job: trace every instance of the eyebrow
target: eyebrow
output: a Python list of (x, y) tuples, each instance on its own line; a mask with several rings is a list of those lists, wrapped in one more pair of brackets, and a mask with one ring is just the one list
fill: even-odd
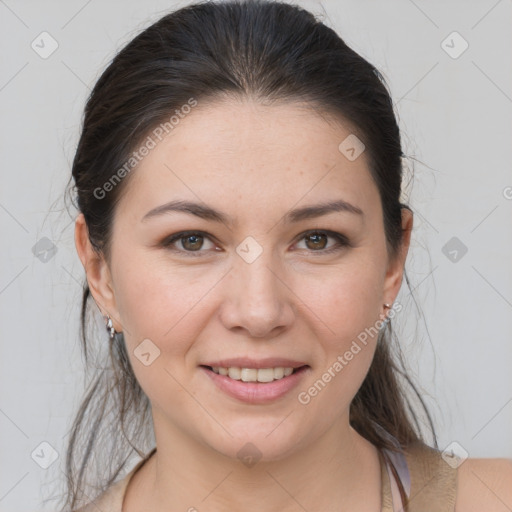
[[(203, 219), (216, 222), (223, 223), (229, 226), (233, 225), (233, 219), (225, 214), (213, 208), (206, 205), (184, 200), (175, 200), (159, 206), (151, 210), (145, 214), (141, 221), (145, 221), (151, 218), (172, 212), (179, 212), (194, 215)], [(303, 207), (289, 211), (283, 217), (284, 223), (291, 223), (322, 216), (330, 213), (343, 212), (364, 216), (363, 212), (360, 208), (349, 203), (343, 200), (337, 200)]]

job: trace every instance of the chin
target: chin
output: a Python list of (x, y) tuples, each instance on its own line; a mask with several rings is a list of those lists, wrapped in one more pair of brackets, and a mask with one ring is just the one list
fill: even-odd
[(280, 461), (301, 448), (298, 429), (294, 430), (290, 424), (285, 425), (286, 421), (282, 422), (283, 417), (278, 420), (265, 421), (258, 424), (254, 422), (248, 423), (247, 418), (243, 423), (243, 430), (236, 429), (231, 425), (226, 425), (227, 430), (233, 433), (233, 438), (226, 433), (221, 440), (212, 440), (206, 444), (219, 453), (231, 459), (237, 459), (248, 467), (251, 467), (258, 462)]

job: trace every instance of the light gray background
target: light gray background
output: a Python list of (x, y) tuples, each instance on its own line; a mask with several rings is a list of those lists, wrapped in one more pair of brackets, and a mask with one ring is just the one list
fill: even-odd
[[(512, 340), (512, 247), (511, 98), (512, 58), (511, 1), (347, 1), (297, 2), (323, 16), (323, 20), (338, 31), (348, 44), (378, 67), (388, 80), (399, 116), (409, 168), (414, 165), (415, 179), (406, 196), (417, 215), (407, 269), (425, 320), (411, 306), (395, 321), (403, 325), (403, 344), (412, 370), (434, 415), (441, 449), (456, 440), (472, 457), (512, 457)], [(0, 70), (1, 150), (0, 226), (2, 235), (0, 277), (1, 386), (0, 397), (0, 511), (52, 510), (54, 502), (40, 503), (61, 489), (65, 436), (82, 391), (83, 377), (78, 338), (78, 312), (83, 272), (74, 248), (72, 220), (64, 210), (61, 199), (78, 137), (82, 111), (87, 94), (117, 49), (166, 11), (189, 2), (156, 1), (28, 1), (0, 0), (1, 66)], [(59, 43), (56, 51), (44, 60), (30, 45), (45, 30)], [(456, 30), (470, 46), (456, 59), (443, 50), (443, 41)], [(31, 248), (45, 236), (55, 244), (58, 252), (46, 263), (35, 257)], [(469, 250), (454, 263), (443, 252), (443, 246), (456, 236)], [(60, 456), (46, 471), (30, 457), (34, 450), (44, 459), (50, 456), (49, 447), (41, 442), (48, 442)], [(444, 44), (459, 53), (463, 42), (452, 35)], [(404, 284), (399, 300), (407, 301), (408, 290)]]

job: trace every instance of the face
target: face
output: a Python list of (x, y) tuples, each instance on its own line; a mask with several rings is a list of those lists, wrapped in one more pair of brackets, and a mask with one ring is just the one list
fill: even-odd
[[(347, 125), (329, 121), (300, 104), (265, 106), (248, 101), (200, 104), (142, 160), (129, 179), (115, 213), (110, 258), (96, 278), (89, 274), (90, 287), (98, 303), (108, 310), (118, 331), (123, 331), (134, 374), (152, 403), (156, 430), (165, 428), (233, 458), (248, 441), (254, 444), (266, 459), (277, 459), (311, 443), (347, 418), (349, 405), (365, 377), (373, 356), (377, 337), (369, 335), (364, 345), (360, 334), (378, 323), (385, 302), (393, 303), (400, 286), (403, 260), (391, 260), (387, 251), (380, 197), (369, 171), (365, 152), (352, 162), (337, 149), (351, 132)], [(248, 358), (247, 367), (254, 367), (265, 358), (280, 358), (288, 361), (266, 363), (263, 367), (304, 367), (299, 371), (272, 383), (242, 383), (204, 368), (218, 362), (234, 367), (229, 358)], [(298, 215), (296, 210), (342, 200), (345, 207), (316, 216)], [(161, 207), (175, 201), (192, 202), (202, 208), (203, 215)], [(217, 211), (222, 220), (206, 212), (208, 208)], [(244, 373), (251, 380), (257, 373)]]

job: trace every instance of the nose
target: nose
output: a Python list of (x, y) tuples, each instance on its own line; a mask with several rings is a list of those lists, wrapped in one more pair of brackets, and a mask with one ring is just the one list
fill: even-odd
[(293, 302), (294, 294), (286, 285), (278, 266), (272, 263), (271, 258), (264, 252), (253, 262), (249, 263), (240, 258), (236, 258), (232, 268), (228, 275), (225, 283), (226, 289), (225, 299), (222, 305), (220, 317), (224, 326), (231, 331), (245, 331), (245, 335), (256, 338), (268, 338), (276, 336), (292, 324), (295, 317)]

